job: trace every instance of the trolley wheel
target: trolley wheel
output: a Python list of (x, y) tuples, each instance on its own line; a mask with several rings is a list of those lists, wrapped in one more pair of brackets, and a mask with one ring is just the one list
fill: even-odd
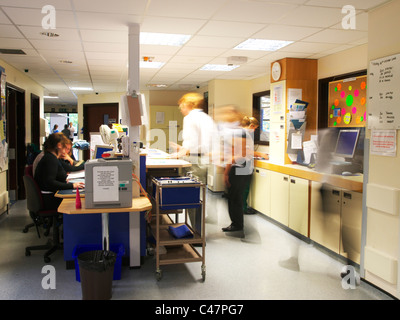
[(201, 270), (202, 280), (204, 283), (206, 276), (206, 269), (204, 265), (201, 267), (202, 272)]
[(156, 273), (156, 277), (157, 281), (160, 281), (162, 278), (162, 271), (161, 270), (157, 270)]
[(22, 231), (24, 233), (26, 233), (30, 230), (28, 228), (24, 228)]
[(51, 261), (50, 257), (46, 257), (48, 256), (44, 257), (44, 261), (45, 263), (49, 263)]
[(31, 254), (30, 250), (26, 249), (25, 252), (25, 256), (30, 256)]

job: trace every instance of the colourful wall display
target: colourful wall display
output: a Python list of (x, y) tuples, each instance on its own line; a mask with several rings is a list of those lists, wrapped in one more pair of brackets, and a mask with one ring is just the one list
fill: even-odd
[(363, 76), (330, 82), (329, 84), (328, 113), (328, 127), (365, 127), (366, 121), (367, 82), (367, 75)]

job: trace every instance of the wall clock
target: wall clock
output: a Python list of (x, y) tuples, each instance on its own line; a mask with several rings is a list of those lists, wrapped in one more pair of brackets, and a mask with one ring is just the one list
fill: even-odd
[(272, 66), (271, 73), (272, 74), (272, 78), (274, 81), (278, 81), (280, 79), (281, 75), (281, 66), (279, 62), (274, 62)]

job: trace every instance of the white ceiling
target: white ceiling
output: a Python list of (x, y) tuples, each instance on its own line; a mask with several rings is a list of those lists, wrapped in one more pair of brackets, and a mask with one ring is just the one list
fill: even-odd
[[(0, 0), (0, 48), (13, 49), (22, 49), (27, 55), (0, 54), (0, 58), (23, 72), (28, 69), (27, 75), (45, 87), (45, 95), (58, 93), (59, 99), (45, 100), (45, 103), (76, 104), (76, 95), (81, 92), (71, 92), (70, 87), (92, 87), (95, 92), (125, 92), (128, 73), (128, 26), (132, 23), (139, 23), (141, 32), (178, 33), (192, 35), (191, 39), (182, 47), (140, 45), (140, 55), (154, 57), (154, 61), (166, 62), (162, 69), (140, 69), (141, 90), (160, 90), (148, 88), (148, 84), (166, 84), (169, 90), (180, 90), (204, 85), (212, 79), (252, 79), (269, 74), (269, 66), (272, 61), (285, 57), (318, 58), (359, 45), (367, 43), (368, 21), (367, 11), (389, 0), (203, 0), (7, 0)], [(248, 38), (256, 38), (295, 41), (276, 52), (233, 50), (234, 47)], [(248, 58), (247, 62), (231, 72), (199, 71), (204, 64), (226, 64), (229, 56), (244, 56)], [(356, 30), (344, 30), (341, 23), (343, 18), (342, 7), (351, 3), (356, 9)], [(56, 10), (56, 30), (46, 30), (42, 29), (42, 20), (45, 15), (41, 12), (44, 5), (53, 5)], [(56, 38), (50, 38), (40, 35), (44, 31), (51, 31), (60, 35)], [(59, 60), (68, 60), (73, 63), (65, 64)]]

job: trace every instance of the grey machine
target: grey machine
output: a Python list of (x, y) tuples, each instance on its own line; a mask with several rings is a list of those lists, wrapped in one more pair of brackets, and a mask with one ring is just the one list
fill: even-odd
[(132, 206), (132, 160), (111, 160), (97, 159), (95, 160), (88, 160), (85, 164), (85, 198), (86, 208), (124, 208)]

